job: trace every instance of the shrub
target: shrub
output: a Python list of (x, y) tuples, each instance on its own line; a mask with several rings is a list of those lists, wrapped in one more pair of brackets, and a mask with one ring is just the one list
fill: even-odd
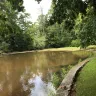
[(79, 47), (80, 45), (80, 40), (78, 39), (74, 40), (72, 40), (71, 45), (73, 47)]

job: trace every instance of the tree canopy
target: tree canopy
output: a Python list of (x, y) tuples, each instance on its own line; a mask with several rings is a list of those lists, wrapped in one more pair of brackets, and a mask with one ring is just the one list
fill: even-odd
[(18, 10), (19, 12), (24, 10), (23, 1), (24, 0), (8, 0), (12, 6), (12, 7), (14, 10)]
[[(43, 13), (39, 15), (37, 21), (38, 22), (33, 23), (29, 21), (28, 20), (29, 14), (24, 12), (23, 1), (24, 0), (1, 0), (0, 5), (0, 50), (5, 51), (3, 52), (16, 51), (22, 51), (26, 50), (39, 49), (52, 47), (56, 47), (75, 46), (87, 47), (87, 46), (92, 44), (96, 44), (96, 38), (95, 40), (96, 34), (95, 26), (96, 24), (96, 0), (52, 0), (52, 4), (50, 9), (48, 13), (45, 16), (42, 11), (41, 13)], [(38, 1), (39, 4), (41, 0), (36, 0), (34, 1)]]

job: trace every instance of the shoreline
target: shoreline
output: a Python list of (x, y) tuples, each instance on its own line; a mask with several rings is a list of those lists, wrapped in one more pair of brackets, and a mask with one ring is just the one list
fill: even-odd
[(1, 52), (0, 55), (2, 56), (3, 55), (7, 55), (20, 54), (24, 53), (37, 52), (43, 52), (56, 51), (66, 51), (64, 52), (69, 51), (79, 51), (81, 49), (78, 47), (66, 47), (62, 48), (52, 48), (39, 50), (33, 50), (27, 51), (23, 51), (19, 52), (21, 51), (13, 52), (5, 53)]
[[(80, 71), (88, 62), (94, 58), (93, 56), (92, 58), (88, 58), (79, 63), (75, 66), (69, 70), (69, 71), (66, 75), (66, 76), (62, 81), (60, 85), (57, 90), (56, 95), (57, 96), (71, 96), (72, 92), (72, 89), (74, 85), (74, 80), (76, 79), (77, 75)], [(73, 96), (73, 95), (72, 94), (72, 96)]]

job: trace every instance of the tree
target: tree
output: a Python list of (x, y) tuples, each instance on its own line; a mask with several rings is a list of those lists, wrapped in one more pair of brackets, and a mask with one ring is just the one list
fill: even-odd
[(84, 13), (85, 15), (86, 12), (87, 4), (81, 0), (53, 0), (52, 4), (53, 6), (53, 10), (54, 10), (51, 17), (49, 21), (51, 23), (49, 24), (54, 24), (55, 22), (62, 23), (62, 22), (65, 18), (67, 21), (65, 21), (71, 24), (71, 22), (70, 20), (73, 20), (72, 22), (74, 22), (74, 20), (78, 14), (80, 13), (78, 12)]
[(91, 6), (90, 5), (87, 9), (87, 13), (85, 17), (83, 14), (79, 14), (76, 20), (75, 24), (74, 29), (73, 29), (76, 35), (78, 40), (80, 40), (81, 46), (81, 47), (85, 48), (89, 45), (91, 45), (96, 44), (96, 37), (95, 39), (96, 35), (96, 29), (95, 31), (96, 27), (96, 15), (94, 13), (93, 7)]
[(38, 25), (38, 30), (40, 31), (41, 35), (43, 34), (44, 35), (45, 34), (45, 30), (46, 18), (47, 20), (46, 15), (43, 14), (43, 10), (44, 9), (40, 8), (40, 13), (41, 13), (38, 17), (37, 21)]
[(23, 1), (24, 0), (8, 0), (12, 6), (13, 9), (19, 11), (19, 12), (24, 10)]
[(0, 39), (1, 50), (6, 51), (22, 51), (30, 49), (29, 46), (33, 45), (32, 44), (32, 39), (28, 33), (26, 33), (27, 29), (27, 28), (30, 24), (27, 22), (26, 21), (26, 16), (23, 12), (23, 15), (14, 10), (13, 9), (10, 3), (11, 2), (5, 1), (4, 2), (0, 2), (0, 18), (1, 16), (0, 23), (0, 37), (1, 41)]
[(69, 46), (71, 44), (71, 40), (72, 38), (71, 33), (67, 32), (70, 31), (65, 29), (65, 24), (63, 21), (61, 24), (55, 23), (54, 25), (50, 26), (47, 28), (46, 41), (46, 46), (49, 47), (57, 48), (60, 47)]
[(96, 0), (87, 0), (83, 1), (85, 2), (89, 5), (93, 6), (93, 9), (95, 13), (96, 11)]

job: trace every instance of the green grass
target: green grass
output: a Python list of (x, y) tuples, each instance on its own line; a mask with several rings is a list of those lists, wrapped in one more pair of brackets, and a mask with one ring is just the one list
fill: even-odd
[[(51, 48), (40, 50), (38, 51), (76, 51), (80, 50), (80, 47), (63, 47), (61, 48)], [(86, 48), (88, 50), (92, 49), (96, 50), (96, 45), (91, 45)], [(83, 48), (82, 50), (84, 50)]]
[(82, 70), (79, 74), (79, 75), (76, 82), (76, 96), (96, 96), (96, 58), (95, 58), (89, 62)]
[(80, 50), (80, 47), (65, 47), (63, 48), (52, 48), (40, 50), (38, 51), (75, 51)]
[(91, 45), (86, 48), (88, 49), (96, 49), (96, 45)]

